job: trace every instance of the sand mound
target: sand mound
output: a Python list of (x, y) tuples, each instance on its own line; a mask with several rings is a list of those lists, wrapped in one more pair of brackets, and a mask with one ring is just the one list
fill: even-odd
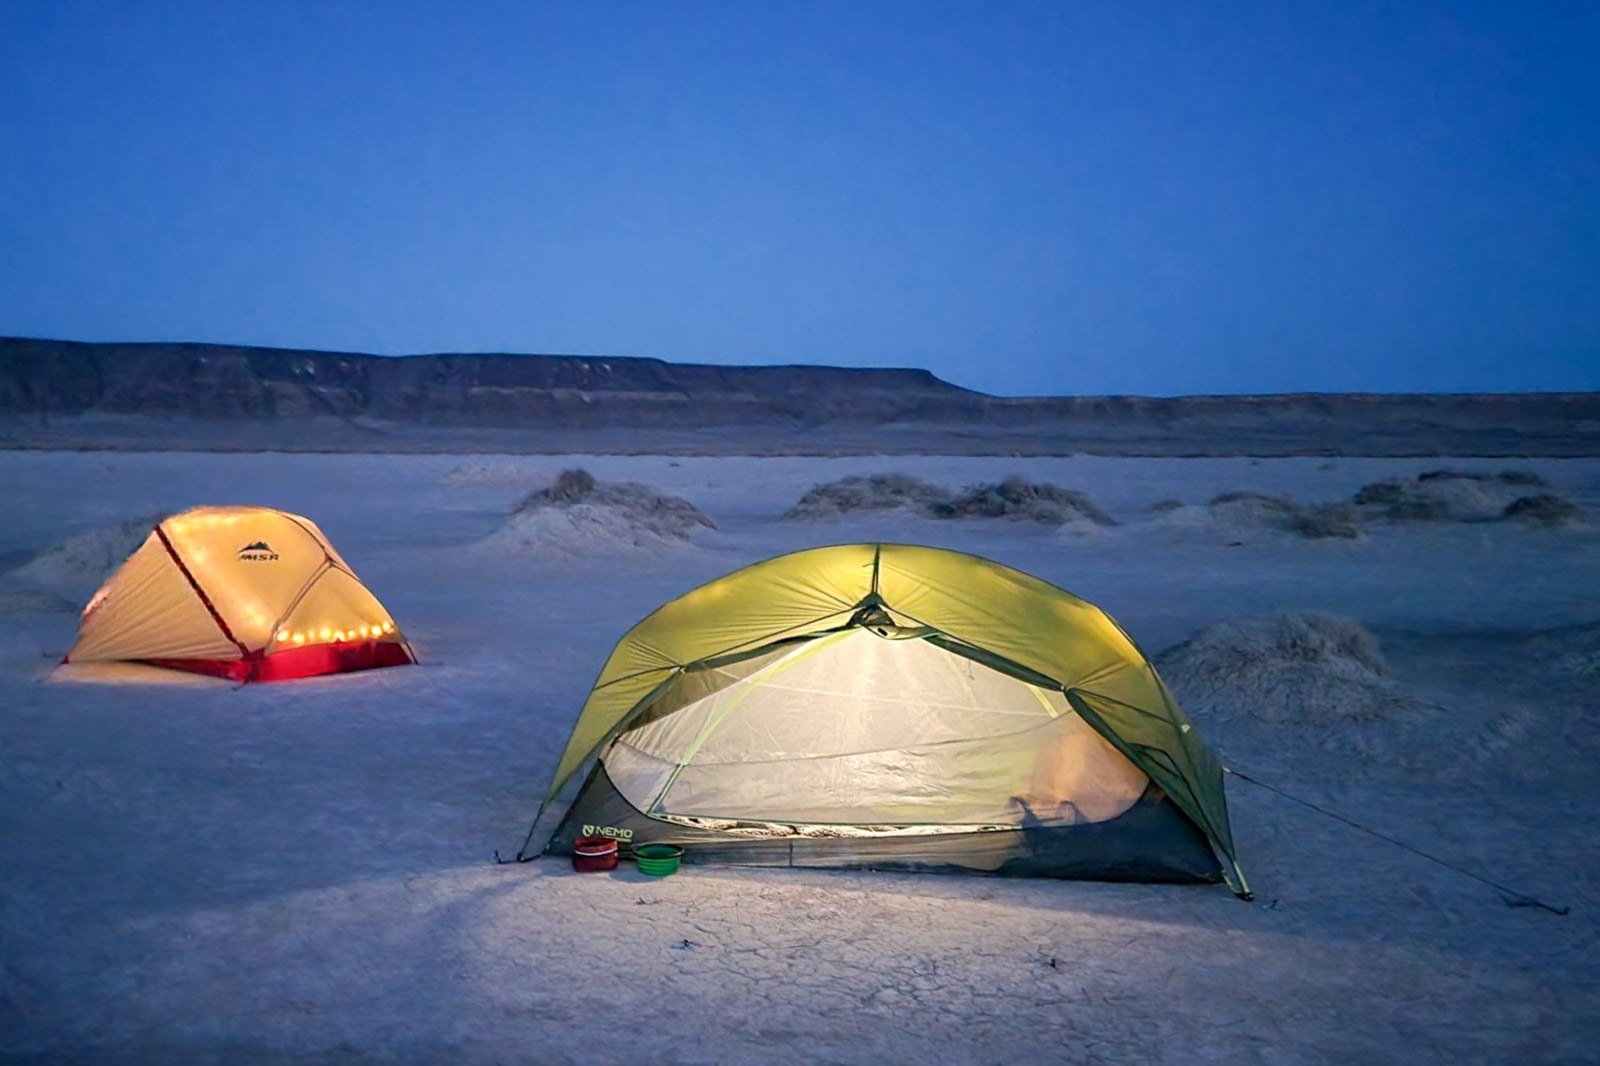
[(1076, 524), (1114, 526), (1116, 521), (1085, 494), (1050, 483), (1035, 483), (1016, 475), (999, 482), (970, 485), (957, 494), (903, 473), (854, 476), (813, 487), (783, 517), (789, 520), (826, 520), (848, 513), (897, 510), (939, 519), (996, 518), (1058, 526)]
[(1226, 719), (1243, 718), (1275, 724), (1339, 725), (1390, 721), (1424, 707), (1391, 678), (1375, 637), (1358, 623), (1336, 616), (1311, 612), (1283, 612), (1269, 617), (1222, 621), (1157, 656), (1157, 668), (1183, 705), (1197, 715)]
[[(1232, 532), (1265, 531), (1291, 534), (1308, 539), (1355, 539), (1360, 533), (1354, 509), (1338, 504), (1301, 504), (1289, 498), (1245, 491), (1233, 491), (1216, 496), (1205, 507), (1205, 517), (1216, 526)], [(1174, 510), (1164, 511), (1185, 524), (1194, 524), (1184, 509)]]
[(1580, 518), (1578, 508), (1553, 492), (1530, 493), (1526, 490), (1544, 486), (1541, 477), (1528, 471), (1507, 470), (1494, 474), (1443, 469), (1428, 471), (1410, 479), (1391, 479), (1366, 485), (1351, 500), (1364, 520), (1395, 522), (1490, 522), (1513, 517), (1534, 524), (1552, 526), (1568, 524)]
[(50, 589), (75, 592), (101, 584), (142, 544), (156, 524), (166, 516), (161, 513), (129, 518), (115, 524), (94, 528), (60, 541), (12, 572), (11, 578), (32, 585)]
[(1083, 520), (1098, 526), (1114, 526), (1116, 521), (1085, 494), (1047, 482), (1034, 483), (1020, 476), (1011, 476), (1000, 482), (973, 485), (947, 500), (931, 503), (926, 511), (930, 516), (943, 519), (968, 518), (1001, 518), (1018, 521), (1029, 521), (1058, 526)]
[(524, 463), (507, 460), (503, 461), (478, 461), (461, 463), (444, 474), (439, 481), (441, 485), (457, 487), (476, 487), (529, 489), (549, 486), (554, 478), (546, 471), (530, 467)]
[(621, 552), (660, 550), (688, 546), (692, 535), (716, 525), (687, 500), (662, 494), (650, 486), (633, 482), (599, 483), (585, 470), (571, 470), (563, 472), (549, 487), (530, 494), (514, 508), (502, 528), (480, 542), (481, 546), (509, 550), (549, 552), (576, 558), (612, 555)]
[(871, 511), (910, 510), (925, 514), (930, 506), (947, 502), (951, 494), (946, 490), (915, 477), (899, 473), (888, 473), (866, 476), (851, 476), (835, 481), (816, 485), (802, 496), (791, 509), (782, 516), (784, 520), (812, 521), (834, 519), (848, 513)]
[(1544, 485), (1542, 479), (1532, 472), (1516, 470), (1486, 473), (1442, 469), (1427, 471), (1413, 478), (1394, 478), (1365, 485), (1347, 502), (1303, 504), (1291, 498), (1250, 491), (1232, 491), (1214, 497), (1204, 509), (1184, 506), (1167, 499), (1147, 509), (1159, 525), (1190, 529), (1212, 526), (1228, 532), (1268, 531), (1291, 534), (1308, 539), (1357, 539), (1369, 524), (1379, 523), (1516, 521), (1529, 526), (1558, 527), (1580, 522), (1583, 514), (1574, 504), (1553, 492), (1529, 492)]

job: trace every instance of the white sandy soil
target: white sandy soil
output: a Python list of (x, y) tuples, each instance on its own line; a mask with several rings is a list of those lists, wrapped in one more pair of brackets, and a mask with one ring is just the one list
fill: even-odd
[[(1600, 593), (1600, 462), (1585, 460), (812, 459), (0, 453), (0, 1063), (134, 1063), (1576, 1063), (1600, 1060)], [(1229, 782), (1234, 831), (1257, 901), (1241, 902), (1222, 889), (693, 866), (662, 882), (631, 874), (575, 876), (562, 860), (493, 866), (492, 851), (516, 852), (578, 708), (613, 641), (660, 602), (734, 568), (789, 549), (865, 538), (905, 540), (974, 551), (1044, 577), (1104, 606), (1152, 655), (1223, 619), (1302, 609), (1346, 616), (1376, 633), (1404, 713), (1375, 722), (1257, 712), (1226, 692), (1198, 694), (1187, 706), (1226, 763), (1572, 911), (1566, 916), (1506, 906), (1493, 891), (1235, 779)], [(241, 501), (311, 514), (411, 636), (424, 666), (245, 689), (143, 669), (53, 672), (96, 581), (96, 532), (147, 513)], [(1145, 509), (1167, 497), (1195, 505), (1237, 488), (1314, 502), (1347, 498), (1364, 483), (1443, 466), (1532, 469), (1587, 512), (1589, 523), (1553, 531), (1506, 523), (1386, 525), (1353, 540), (1306, 541), (1275, 530), (1159, 521)], [(1123, 524), (1086, 534), (1008, 521), (950, 522), (882, 515), (808, 524), (778, 519), (812, 483), (894, 469), (954, 488), (1015, 473), (1087, 492)], [(570, 465), (688, 498), (718, 524), (672, 552), (547, 553), (495, 535), (513, 503)], [(37, 555), (88, 533), (44, 565), (19, 573)]]

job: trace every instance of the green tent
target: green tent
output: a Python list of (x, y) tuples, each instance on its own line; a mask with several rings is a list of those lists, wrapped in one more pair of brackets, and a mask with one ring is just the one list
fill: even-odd
[(853, 544), (799, 551), (738, 570), (664, 605), (630, 630), (613, 650), (582, 709), (519, 859), (533, 858), (543, 823), (562, 813), (542, 850), (565, 854), (585, 834), (682, 845), (688, 861), (943, 870), (1115, 880), (1225, 881), (1241, 896), (1249, 893), (1235, 858), (1220, 766), (1135, 643), (1100, 609), (1045, 582), (983, 558), (942, 549), (892, 544)]

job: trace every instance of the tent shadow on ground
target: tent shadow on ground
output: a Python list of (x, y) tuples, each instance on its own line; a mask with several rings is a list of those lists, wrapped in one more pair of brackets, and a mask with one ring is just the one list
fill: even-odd
[[(875, 895), (930, 904), (970, 904), (1050, 913), (1069, 923), (1075, 918), (1126, 920), (1182, 931), (1264, 934), (1334, 943), (1369, 941), (1379, 931), (1430, 938), (1460, 932), (1462, 920), (1480, 924), (1509, 923), (1539, 937), (1553, 931), (1545, 922), (1563, 920), (1538, 910), (1510, 909), (1491, 891), (1436, 869), (1406, 867), (1409, 857), (1399, 856), (1378, 865), (1387, 869), (1391, 860), (1416, 877), (1400, 877), (1406, 887), (1353, 892), (1344, 886), (1329, 889), (1307, 874), (1290, 883), (1271, 882), (1281, 893), (1243, 902), (1217, 886), (1147, 884), (838, 869), (716, 866), (689, 863), (669, 879), (645, 877), (625, 861), (602, 879), (649, 889), (669, 880), (703, 887), (709, 899), (726, 898), (732, 906), (747, 889), (833, 892), (843, 901)], [(565, 857), (548, 856), (510, 869), (529, 870), (542, 881), (582, 881), (602, 875), (575, 873)], [(1438, 886), (1439, 902), (1425, 902), (1410, 895), (1409, 885), (1424, 881)], [(1452, 955), (1477, 956), (1478, 940), (1468, 937), (1450, 945)]]

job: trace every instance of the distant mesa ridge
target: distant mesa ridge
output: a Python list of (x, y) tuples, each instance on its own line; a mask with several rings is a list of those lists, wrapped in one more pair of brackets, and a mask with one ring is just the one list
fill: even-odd
[(0, 410), (16, 413), (177, 415), (204, 418), (287, 418), (326, 415), (413, 420), (523, 423), (527, 418), (567, 420), (584, 426), (611, 415), (646, 420), (653, 409), (673, 424), (725, 424), (730, 417), (767, 418), (866, 417), (912, 409), (930, 400), (971, 407), (989, 398), (950, 384), (921, 369), (863, 369), (817, 366), (734, 366), (671, 363), (652, 358), (450, 353), (403, 356), (190, 343), (93, 343), (0, 337)]
[(0, 447), (225, 448), (323, 451), (563, 451), (588, 446), (598, 451), (912, 452), (956, 454), (1066, 454), (1076, 451), (1137, 455), (1319, 454), (1600, 455), (1600, 393), (1138, 397), (996, 397), (961, 388), (919, 369), (683, 364), (648, 358), (493, 354), (377, 355), (191, 343), (94, 343), (0, 336)]

